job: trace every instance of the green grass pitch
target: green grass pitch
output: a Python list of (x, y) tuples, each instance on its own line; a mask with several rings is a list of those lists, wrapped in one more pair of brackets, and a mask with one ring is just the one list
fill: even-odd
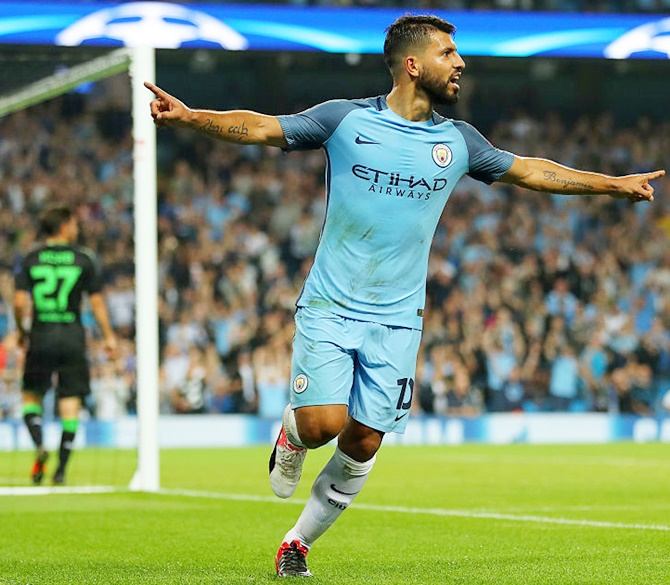
[[(362, 494), (310, 551), (309, 566), (315, 576), (308, 583), (382, 585), (470, 584), (567, 585), (583, 584), (670, 585), (670, 445), (661, 444), (623, 444), (582, 446), (536, 446), (384, 447)], [(85, 495), (0, 496), (0, 585), (250, 584), (277, 583), (272, 560), (280, 540), (299, 514), (314, 478), (333, 450), (328, 446), (309, 454), (302, 483), (293, 499), (282, 502), (271, 495), (267, 480), (268, 448), (162, 451), (162, 494), (144, 494), (125, 492)], [(73, 455), (70, 484), (124, 484), (130, 479), (135, 452), (84, 450)], [(31, 459), (30, 453), (0, 453), (0, 474), (5, 485), (26, 485)]]

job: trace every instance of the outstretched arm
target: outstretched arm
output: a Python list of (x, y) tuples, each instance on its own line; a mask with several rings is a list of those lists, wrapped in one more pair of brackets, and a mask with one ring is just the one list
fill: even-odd
[(666, 174), (664, 170), (616, 177), (602, 174), (571, 169), (549, 160), (538, 158), (530, 158), (515, 156), (513, 164), (506, 174), (501, 177), (500, 181), (517, 185), (531, 190), (561, 194), (587, 195), (606, 194), (618, 199), (627, 198), (630, 202), (653, 201), (654, 190), (649, 182)]
[(191, 109), (178, 99), (151, 83), (145, 81), (144, 85), (155, 94), (156, 98), (150, 104), (152, 116), (157, 127), (169, 126), (189, 128), (221, 140), (243, 144), (258, 144), (286, 148), (287, 144), (281, 125), (276, 117), (245, 110), (217, 111)]

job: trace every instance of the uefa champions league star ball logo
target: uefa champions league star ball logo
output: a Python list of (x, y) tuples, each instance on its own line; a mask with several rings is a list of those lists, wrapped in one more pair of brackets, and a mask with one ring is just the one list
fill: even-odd
[(618, 59), (625, 59), (637, 53), (661, 53), (670, 59), (670, 17), (659, 21), (646, 24), (635, 28), (624, 34), (608, 45), (604, 50), (604, 54), (607, 58)]
[(75, 46), (83, 44), (109, 44), (109, 41), (130, 47), (149, 45), (158, 48), (177, 48), (187, 46), (204, 45), (232, 50), (245, 50), (248, 45), (247, 40), (233, 29), (210, 15), (175, 4), (163, 2), (130, 2), (111, 8), (97, 11), (81, 19), (60, 32), (56, 38), (56, 45)]

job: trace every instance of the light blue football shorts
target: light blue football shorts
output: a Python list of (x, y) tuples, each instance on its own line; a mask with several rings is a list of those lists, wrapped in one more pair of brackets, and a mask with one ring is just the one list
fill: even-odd
[(295, 318), (296, 328), (293, 342), (291, 398), (292, 407), (339, 404), (348, 405), (350, 416), (361, 423), (378, 431), (404, 433), (414, 391), (414, 381), (417, 356), (421, 338), (421, 331), (409, 328), (396, 327), (345, 318), (323, 310), (306, 307), (297, 309)]

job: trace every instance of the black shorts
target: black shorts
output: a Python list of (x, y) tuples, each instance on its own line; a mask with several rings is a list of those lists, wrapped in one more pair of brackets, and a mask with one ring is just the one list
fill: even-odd
[(55, 387), (58, 398), (73, 397), (84, 397), (90, 393), (90, 372), (86, 352), (85, 336), (83, 328), (70, 326), (57, 326), (47, 331), (31, 331), (30, 344), (26, 357), (23, 380), (23, 390), (29, 392), (37, 394), (45, 394), (50, 388)]

